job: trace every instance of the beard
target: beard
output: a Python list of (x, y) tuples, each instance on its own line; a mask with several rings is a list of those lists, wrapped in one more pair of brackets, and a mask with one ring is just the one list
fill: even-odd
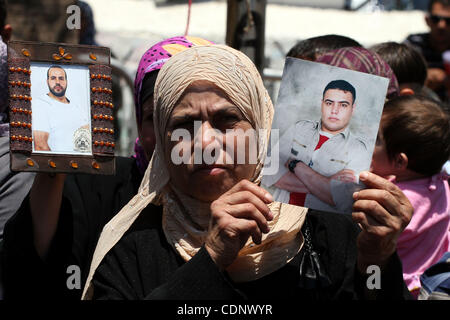
[(64, 88), (60, 86), (58, 86), (62, 88), (63, 89), (59, 92), (55, 91), (54, 88), (56, 87), (51, 88), (49, 87), (50, 92), (55, 96), (58, 97), (63, 97), (65, 95), (66, 89), (67, 88)]

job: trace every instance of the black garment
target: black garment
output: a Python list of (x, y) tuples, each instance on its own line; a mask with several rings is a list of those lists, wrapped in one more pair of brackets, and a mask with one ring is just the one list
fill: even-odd
[[(309, 290), (304, 288), (300, 276), (300, 263), (307, 250), (306, 244), (292, 261), (280, 269), (258, 280), (246, 283), (235, 284), (226, 274), (219, 271), (204, 247), (188, 262), (184, 262), (166, 240), (161, 225), (161, 207), (148, 205), (124, 236), (105, 257), (94, 275), (94, 299), (258, 299), (294, 299), (298, 301), (328, 299), (362, 299), (366, 280), (356, 270), (356, 237), (359, 230), (348, 215), (321, 212), (309, 210), (306, 220), (310, 229), (313, 249), (319, 254), (321, 265), (331, 282), (328, 286), (321, 285), (317, 282), (315, 287)], [(378, 299), (404, 299), (411, 298), (403, 279), (401, 262), (395, 254), (383, 273)]]
[[(430, 33), (421, 33), (419, 34), (413, 34), (408, 36), (404, 42), (418, 50), (423, 56), (427, 64), (427, 68), (437, 68), (445, 70), (442, 53), (437, 51), (432, 48), (430, 41)], [(445, 88), (441, 88), (436, 92), (441, 100), (446, 101), (448, 100), (447, 94)]]
[[(103, 227), (137, 193), (142, 177), (138, 170), (135, 160), (131, 158), (116, 157), (116, 174), (111, 176), (82, 174), (74, 175), (68, 175), (65, 181), (62, 204), (56, 233), (50, 247), (48, 255), (44, 262), (38, 255), (33, 242), (32, 223), (28, 196), (26, 197), (17, 213), (10, 219), (5, 228), (3, 252), (2, 256), (4, 289), (5, 299), (66, 299), (71, 298), (80, 299), (97, 241)], [(67, 272), (67, 268), (72, 265), (79, 266), (81, 273), (81, 284), (79, 289), (69, 290), (66, 283), (68, 279), (76, 271)], [(73, 285), (76, 281), (68, 281)]]
[(420, 52), (421, 52), (424, 57), (427, 64), (428, 68), (439, 68), (444, 70), (444, 65), (441, 52), (438, 52), (433, 49), (430, 42), (430, 33), (422, 33), (420, 34), (415, 34), (409, 35), (405, 41), (405, 43), (414, 47)]

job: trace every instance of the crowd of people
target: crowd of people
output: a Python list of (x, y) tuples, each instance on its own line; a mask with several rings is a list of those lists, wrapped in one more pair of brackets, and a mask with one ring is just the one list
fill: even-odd
[[(444, 52), (450, 49), (450, 0), (431, 0), (426, 18), (430, 33), (409, 36), (404, 43), (385, 42), (368, 48), (345, 36), (328, 35), (302, 40), (289, 50), (287, 56), (389, 78), (389, 83), (370, 170), (358, 173), (366, 188), (354, 193), (351, 214), (308, 209), (297, 203), (288, 204), (275, 201), (272, 195), (260, 186), (274, 112), (274, 108), (258, 71), (250, 59), (235, 49), (200, 38), (188, 36), (171, 37), (154, 44), (143, 55), (136, 72), (134, 97), (138, 135), (133, 156), (117, 157), (115, 175), (59, 174), (13, 172), (9, 170), (8, 95), (6, 45), (12, 30), (6, 22), (6, 2), (0, 1), (0, 190), (0, 291), (5, 299), (203, 299), (305, 299), (309, 300), (354, 299), (404, 300), (413, 299), (450, 299), (450, 259), (450, 192), (446, 164), (450, 157), (450, 117), (447, 106), (450, 101), (450, 75), (445, 71)], [(222, 139), (218, 157), (227, 158), (227, 135), (238, 135), (248, 129), (265, 132), (257, 137), (257, 161), (222, 165), (185, 163), (175, 164), (171, 159), (172, 149), (203, 150), (218, 142), (206, 134), (187, 142), (172, 138), (178, 128), (194, 134), (194, 121), (201, 121), (201, 128), (220, 130)], [(381, 274), (380, 287), (368, 288), (368, 266), (379, 266)], [(68, 269), (71, 265), (80, 269), (80, 283), (68, 285)]]

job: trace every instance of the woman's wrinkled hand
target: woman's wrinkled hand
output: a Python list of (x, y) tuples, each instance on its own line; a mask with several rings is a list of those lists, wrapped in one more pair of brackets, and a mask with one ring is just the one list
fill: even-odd
[(360, 179), (368, 188), (357, 192), (353, 196), (355, 201), (353, 207), (353, 211), (352, 216), (354, 221), (359, 224), (362, 230), (357, 239), (358, 255), (358, 270), (362, 273), (366, 273), (366, 270), (369, 265), (378, 265), (381, 269), (385, 266), (389, 259), (396, 250), (397, 243), (397, 239), (408, 224), (413, 214), (413, 207), (402, 191), (395, 184), (372, 173), (366, 172), (360, 173)]
[(261, 242), (262, 234), (270, 231), (268, 221), (272, 220), (273, 216), (267, 205), (273, 201), (272, 196), (266, 190), (247, 180), (242, 180), (216, 200), (211, 205), (211, 216), (208, 235), (206, 240), (205, 247), (212, 259), (220, 269), (224, 269), (233, 263), (240, 250), (245, 244), (250, 236), (257, 245)]

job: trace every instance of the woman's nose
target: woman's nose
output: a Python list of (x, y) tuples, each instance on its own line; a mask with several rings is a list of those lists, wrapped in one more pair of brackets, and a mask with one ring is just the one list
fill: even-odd
[(209, 121), (202, 121), (199, 127), (200, 130), (197, 131), (196, 138), (195, 138), (197, 147), (201, 147), (201, 149), (205, 149), (206, 148), (212, 143), (213, 143), (217, 142), (219, 131), (214, 129), (214, 128)]
[(202, 130), (201, 140), (202, 148), (203, 149), (205, 148), (214, 141), (214, 136), (211, 135), (211, 131), (214, 129), (208, 121), (203, 121), (201, 126)]

